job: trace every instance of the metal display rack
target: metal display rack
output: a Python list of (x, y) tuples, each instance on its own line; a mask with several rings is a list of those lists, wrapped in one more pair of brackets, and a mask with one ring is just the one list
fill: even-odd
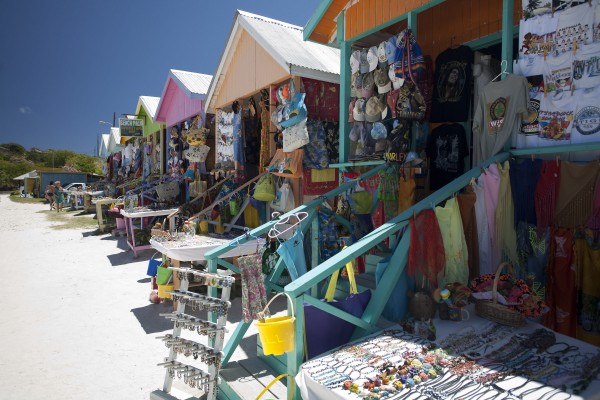
[[(227, 314), (230, 306), (229, 300), (232, 287), (235, 281), (234, 277), (199, 271), (190, 268), (168, 267), (180, 278), (180, 288), (169, 292), (177, 303), (176, 312), (160, 315), (174, 322), (174, 328), (172, 333), (156, 338), (162, 340), (169, 349), (169, 355), (158, 365), (166, 369), (165, 378), (162, 390), (158, 389), (150, 394), (150, 400), (171, 400), (175, 398), (170, 394), (174, 377), (177, 377), (190, 387), (203, 390), (206, 394), (206, 400), (216, 400), (218, 387), (219, 371), (221, 364)], [(221, 298), (216, 298), (188, 291), (189, 285), (191, 279), (197, 284), (221, 288)], [(205, 345), (180, 337), (183, 329), (195, 331), (200, 335), (207, 335), (209, 345)], [(208, 311), (208, 319), (205, 320), (185, 313), (186, 307), (190, 307), (192, 311), (203, 310)], [(201, 362), (207, 368), (204, 369), (177, 359), (178, 355), (186, 356), (186, 361), (193, 357), (196, 363)]]

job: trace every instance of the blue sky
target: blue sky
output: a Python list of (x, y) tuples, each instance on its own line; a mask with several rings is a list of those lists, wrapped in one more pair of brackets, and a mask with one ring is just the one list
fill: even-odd
[(0, 143), (17, 142), (27, 148), (64, 149), (92, 155), (99, 134), (108, 132), (110, 126), (99, 124), (100, 120), (112, 122), (113, 114), (134, 113), (140, 95), (160, 97), (170, 68), (208, 74), (214, 74), (237, 8), (304, 27), (321, 0), (62, 0), (58, 1), (36, 0), (2, 0), (0, 6)]

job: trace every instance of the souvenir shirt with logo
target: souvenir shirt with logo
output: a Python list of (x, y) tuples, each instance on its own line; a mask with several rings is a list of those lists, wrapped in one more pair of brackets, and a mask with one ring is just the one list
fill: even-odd
[(454, 122), (453, 124), (444, 124), (433, 129), (427, 140), (426, 152), (427, 156), (430, 160), (430, 190), (437, 190), (463, 174), (464, 170), (464, 159), (468, 154), (468, 149), (465, 130), (463, 126)]
[(520, 128), (522, 116), (526, 116), (528, 111), (529, 95), (528, 86), (526, 78), (509, 73), (504, 80), (491, 82), (485, 86), (477, 102), (473, 119), (473, 163), (478, 164), (501, 151), (506, 143)]
[(594, 17), (593, 34), (593, 41), (596, 42), (600, 42), (600, 4), (598, 4), (595, 9)]
[(594, 22), (594, 13), (586, 3), (578, 6), (570, 8), (560, 13), (554, 40), (555, 44), (555, 50), (557, 54), (561, 54), (573, 51), (573, 45), (576, 41), (578, 46), (592, 42), (592, 26)]
[(573, 83), (576, 90), (590, 88), (600, 85), (600, 43), (595, 43), (583, 46), (576, 51), (572, 64), (573, 71), (572, 72)]
[(431, 117), (431, 121), (438, 122), (456, 122), (465, 121), (468, 117), (472, 78), (473, 51), (467, 46), (460, 46), (454, 49), (448, 48), (437, 56), (435, 64), (435, 71), (433, 96)]
[[(577, 90), (577, 105), (574, 117), (573, 126), (571, 132), (571, 144), (580, 144), (600, 141), (600, 89), (597, 87), (594, 88)], [(588, 161), (600, 158), (600, 151), (592, 152), (577, 152), (571, 154), (571, 161)]]
[(544, 91), (543, 74), (545, 67), (543, 56), (537, 55), (527, 55), (514, 62), (513, 66), (513, 70), (515, 74), (526, 77), (528, 84), (529, 96), (528, 111), (527, 116), (522, 118), (521, 123), (521, 128), (516, 136), (514, 137), (513, 146), (517, 148), (529, 148), (538, 146), (539, 126), (539, 120), (538, 120), (540, 104), (540, 100)]
[(533, 0), (522, 0), (522, 11), (523, 19), (529, 19), (542, 14), (546, 13), (550, 13), (552, 10), (549, 4), (542, 4), (544, 3), (539, 1)]
[(520, 21), (519, 34), (519, 57), (538, 54), (542, 55), (545, 53), (550, 54), (554, 49), (554, 40), (555, 34), (558, 24), (558, 15), (545, 14), (534, 18)]
[(545, 64), (544, 75), (544, 84), (548, 93), (556, 91), (571, 91), (572, 78), (573, 52), (567, 52), (555, 57), (547, 57)]
[(539, 114), (540, 136), (539, 146), (545, 146), (562, 145), (570, 143), (571, 133), (576, 105), (577, 97), (572, 96), (570, 92), (560, 92), (562, 93), (550, 94), (541, 97)]

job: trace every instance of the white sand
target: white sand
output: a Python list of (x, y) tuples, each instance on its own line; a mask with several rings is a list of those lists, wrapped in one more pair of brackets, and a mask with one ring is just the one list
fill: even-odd
[[(0, 303), (4, 312), (0, 327), (0, 400), (20, 399), (87, 399), (148, 399), (151, 391), (162, 387), (165, 371), (156, 365), (168, 354), (168, 350), (156, 336), (171, 332), (173, 324), (157, 314), (172, 311), (171, 302), (156, 305), (149, 303), (150, 282), (146, 274), (147, 260), (153, 255), (153, 251), (143, 251), (136, 260), (131, 251), (126, 251), (125, 238), (114, 238), (110, 234), (92, 235), (93, 230), (68, 229), (53, 230), (45, 214), (50, 213), (47, 205), (14, 203), (5, 195), (0, 195), (0, 245), (4, 256), (0, 265), (4, 282)], [(256, 348), (255, 330), (253, 326), (231, 360), (255, 354)], [(239, 321), (239, 299), (237, 299), (228, 319), (233, 322)], [(68, 213), (70, 218), (93, 218), (78, 211)], [(197, 340), (199, 335), (187, 337)], [(229, 324), (229, 335), (234, 327)]]

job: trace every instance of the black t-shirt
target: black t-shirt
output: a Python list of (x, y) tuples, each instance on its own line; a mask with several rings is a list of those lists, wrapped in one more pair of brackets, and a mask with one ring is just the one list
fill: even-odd
[(434, 129), (431, 133), (427, 141), (426, 152), (427, 156), (430, 160), (430, 190), (436, 190), (444, 186), (464, 173), (464, 159), (468, 153), (468, 148), (466, 140), (466, 134), (462, 125), (454, 123), (442, 125)]
[(434, 89), (432, 103), (431, 121), (436, 122), (457, 122), (466, 121), (468, 116), (472, 85), (472, 74), (473, 54), (471, 49), (467, 46), (461, 46), (454, 49), (448, 49), (439, 54), (436, 59), (435, 68)]

